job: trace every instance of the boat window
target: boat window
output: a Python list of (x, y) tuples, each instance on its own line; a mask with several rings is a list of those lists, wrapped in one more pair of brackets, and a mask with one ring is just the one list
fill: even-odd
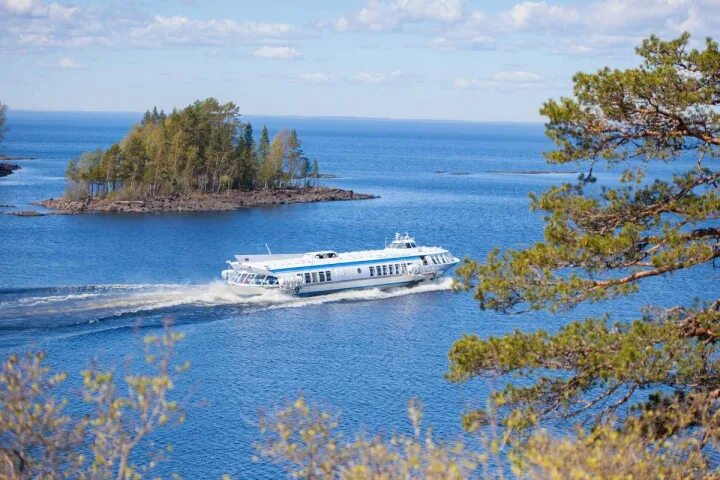
[(331, 271), (327, 271), (325, 272), (326, 274), (326, 281), (331, 281)]
[(358, 274), (362, 273), (362, 269), (361, 268), (357, 268), (357, 272)]
[(382, 267), (383, 275), (387, 275), (387, 267), (386, 265), (382, 265)]
[(392, 275), (393, 273), (393, 266), (392, 264), (388, 266), (389, 274)]
[(370, 266), (369, 269), (371, 278), (373, 275), (374, 277), (374, 266)]
[(425, 256), (421, 257), (421, 259), (423, 263), (423, 265), (428, 265), (428, 262), (427, 257), (423, 257)]
[(311, 274), (312, 278), (312, 282), (314, 283), (318, 282), (318, 277), (317, 272), (312, 272)]
[(400, 274), (400, 264), (395, 264), (395, 270), (396, 274)]
[(404, 264), (403, 262), (402, 267), (402, 273), (407, 273), (407, 264)]
[(268, 276), (266, 279), (266, 283), (269, 285), (273, 285), (277, 284), (277, 277), (272, 276)]
[(311, 277), (310, 273), (304, 273), (305, 283), (311, 283)]
[(319, 280), (320, 282), (324, 282), (325, 280), (325, 274), (322, 270), (320, 273), (319, 271)]

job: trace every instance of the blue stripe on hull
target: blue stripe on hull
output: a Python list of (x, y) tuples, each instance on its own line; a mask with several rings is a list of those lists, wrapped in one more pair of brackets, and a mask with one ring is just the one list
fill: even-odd
[(334, 268), (360, 265), (391, 263), (401, 261), (419, 260), (421, 256), (418, 255), (412, 256), (392, 258), (380, 258), (368, 260), (339, 263), (313, 265), (294, 267), (280, 268), (270, 270), (274, 273), (284, 273), (296, 271), (311, 270), (316, 270), (330, 268)]

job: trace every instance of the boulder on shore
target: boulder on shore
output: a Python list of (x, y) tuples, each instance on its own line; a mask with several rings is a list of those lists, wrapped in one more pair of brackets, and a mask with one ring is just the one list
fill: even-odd
[(90, 198), (79, 200), (71, 200), (62, 198), (45, 200), (36, 204), (53, 210), (57, 214), (68, 214), (98, 212), (142, 213), (230, 211), (250, 207), (297, 203), (369, 199), (377, 198), (373, 195), (359, 194), (349, 190), (321, 187), (269, 189), (249, 191), (231, 191), (223, 193), (196, 193), (152, 198), (144, 200), (117, 200), (109, 198)]
[(20, 169), (20, 166), (18, 165), (4, 162), (0, 162), (0, 177), (3, 177), (9, 175), (15, 171), (15, 170)]

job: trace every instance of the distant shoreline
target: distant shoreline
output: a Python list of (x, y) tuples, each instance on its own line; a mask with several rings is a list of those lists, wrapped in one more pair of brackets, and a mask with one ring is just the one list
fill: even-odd
[[(578, 171), (572, 171), (552, 170), (548, 171), (542, 170), (486, 170), (479, 173), (501, 174), (514, 175), (553, 175), (574, 174), (578, 174)], [(450, 172), (443, 170), (434, 171), (435, 174), (445, 174), (459, 176), (471, 175), (471, 172), (459, 171), (461, 172)]]
[(209, 212), (230, 211), (253, 207), (301, 203), (374, 199), (376, 196), (336, 188), (316, 187), (291, 188), (245, 191), (233, 191), (226, 193), (196, 193), (155, 198), (144, 200), (118, 200), (106, 198), (90, 198), (83, 200), (70, 200), (62, 198), (43, 200), (36, 204), (52, 210), (54, 214), (109, 213), (154, 213), (177, 212)]
[(9, 161), (28, 160), (32, 160), (36, 158), (34, 157), (28, 156), (6, 155), (0, 154), (0, 161)]

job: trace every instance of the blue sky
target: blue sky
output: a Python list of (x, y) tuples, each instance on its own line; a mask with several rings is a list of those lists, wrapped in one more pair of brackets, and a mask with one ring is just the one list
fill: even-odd
[(259, 1), (167, 0), (140, 2), (128, 1), (0, 0), (0, 100), (15, 109), (61, 110), (142, 111), (154, 105), (167, 109), (210, 96), (236, 103), (247, 114), (445, 119), (495, 121), (539, 121), (538, 108), (545, 99), (570, 93), (572, 74), (608, 65), (623, 67), (635, 64), (634, 47), (651, 32), (669, 38), (688, 30), (697, 41), (720, 30), (720, 0), (529, 0), (511, 1), (445, 0)]

